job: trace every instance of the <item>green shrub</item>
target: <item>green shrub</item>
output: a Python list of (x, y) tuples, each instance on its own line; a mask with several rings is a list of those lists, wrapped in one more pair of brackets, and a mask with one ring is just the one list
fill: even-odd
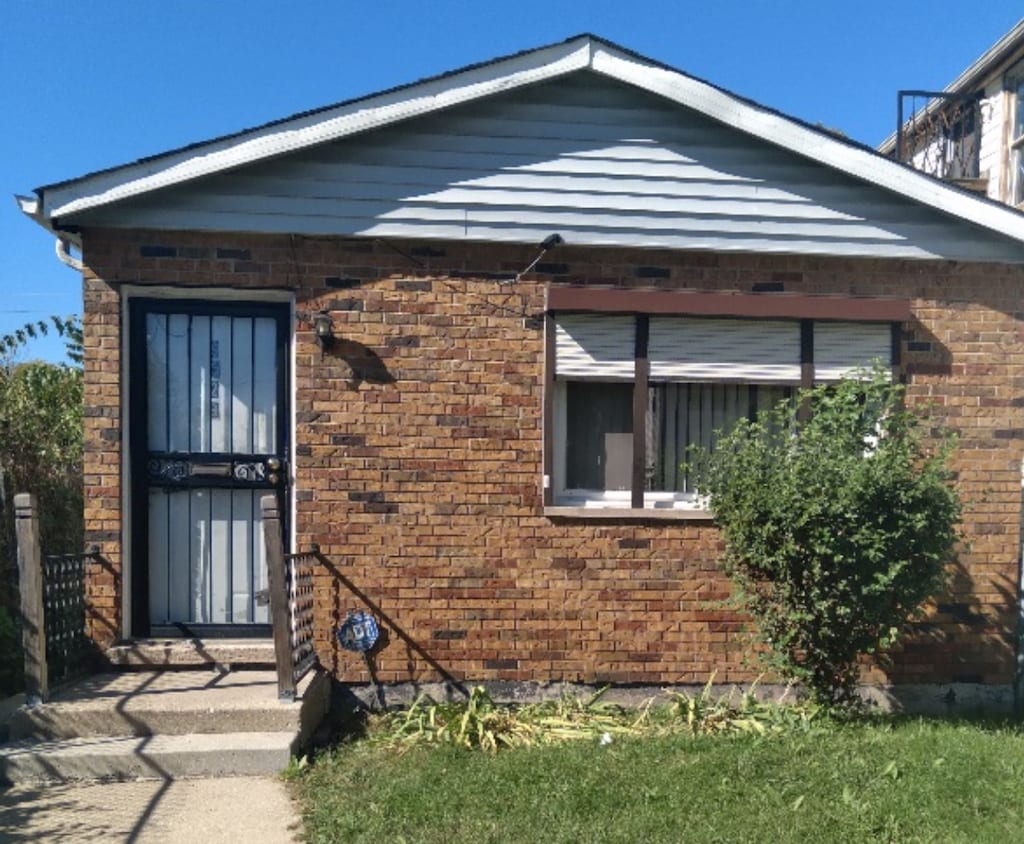
[[(41, 548), (43, 555), (83, 551), (83, 526), (82, 458), (83, 450), (83, 372), (78, 366), (37, 361), (20, 362), (19, 355), (34, 337), (46, 332), (47, 322), (29, 324), (9, 335), (0, 336), (0, 694), (20, 690), (22, 683), (20, 638), (13, 620), (20, 610), (13, 500), (15, 493), (28, 492), (36, 494), (39, 508)], [(76, 364), (81, 362), (81, 326), (77, 318), (51, 319), (54, 328), (66, 339), (68, 358)]]
[(941, 588), (955, 542), (960, 506), (946, 463), (952, 440), (944, 437), (936, 448), (927, 447), (918, 416), (903, 407), (903, 387), (889, 382), (887, 374), (877, 370), (864, 380), (851, 380), (802, 392), (797, 400), (810, 414), (794, 414), (793, 404), (782, 404), (753, 421), (744, 420), (719, 440), (714, 452), (698, 451), (693, 462), (699, 483), (725, 539), (724, 568), (734, 581), (736, 604), (752, 617), (757, 637), (767, 646), (765, 657), (772, 669), (804, 683), (819, 703), (852, 703), (859, 674), (858, 656), (892, 644), (909, 616)]

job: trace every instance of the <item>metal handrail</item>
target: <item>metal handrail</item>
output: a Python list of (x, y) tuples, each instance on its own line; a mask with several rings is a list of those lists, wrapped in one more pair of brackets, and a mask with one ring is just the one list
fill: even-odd
[(286, 702), (295, 701), (297, 685), (305, 675), (318, 664), (313, 642), (314, 624), (313, 573), (320, 559), (319, 549), (297, 554), (284, 554), (283, 532), (277, 495), (266, 495), (261, 500), (265, 548), (269, 579), (270, 610), (273, 633), (279, 699)]

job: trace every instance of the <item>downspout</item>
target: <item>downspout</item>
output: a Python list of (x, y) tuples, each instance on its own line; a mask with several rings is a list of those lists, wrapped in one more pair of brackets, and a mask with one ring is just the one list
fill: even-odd
[(68, 243), (65, 238), (58, 236), (56, 240), (55, 247), (56, 255), (61, 262), (78, 272), (82, 272), (84, 268), (84, 264), (79, 260), (73, 257), (68, 250)]

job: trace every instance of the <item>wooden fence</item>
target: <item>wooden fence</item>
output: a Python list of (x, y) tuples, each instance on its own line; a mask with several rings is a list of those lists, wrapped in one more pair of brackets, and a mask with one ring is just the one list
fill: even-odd
[(47, 700), (53, 685), (89, 672), (92, 652), (85, 628), (85, 570), (88, 562), (99, 558), (98, 551), (42, 557), (40, 547), (37, 497), (31, 494), (17, 494), (14, 499), (20, 591), (26, 703), (32, 706)]

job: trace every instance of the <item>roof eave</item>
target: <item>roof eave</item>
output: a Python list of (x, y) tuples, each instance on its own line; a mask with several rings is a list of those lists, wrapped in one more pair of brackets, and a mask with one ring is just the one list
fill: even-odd
[(266, 159), (521, 87), (588, 69), (695, 110), (726, 125), (861, 180), (922, 203), (947, 214), (1024, 242), (1024, 215), (1005, 207), (967, 194), (884, 157), (871, 148), (835, 136), (599, 38), (584, 34), (568, 41), (447, 74), (387, 92), (289, 119), (36, 191), (40, 197), (40, 217), (59, 230), (61, 217), (236, 167)]
[(58, 230), (53, 221), (47, 218), (42, 211), (42, 204), (39, 198), (20, 195), (15, 195), (14, 198), (21, 212), (59, 240), (72, 245), (81, 250), (81, 237), (78, 232)]
[(594, 49), (593, 70), (642, 88), (700, 112), (727, 125), (859, 179), (923, 203), (947, 214), (990, 229), (1024, 242), (1024, 216), (1015, 210), (969, 195), (908, 167), (890, 160), (867, 147), (836, 138), (823, 131), (802, 125), (794, 119), (748, 102), (703, 81), (655, 65), (645, 64), (641, 69), (635, 57), (623, 55), (603, 44)]
[(586, 35), (489, 64), (479, 65), (373, 96), (343, 103), (335, 107), (268, 124), (249, 131), (203, 143), (77, 179), (37, 189), (45, 218), (52, 220), (218, 172), (300, 150), (519, 87), (556, 78), (590, 65), (593, 38)]

